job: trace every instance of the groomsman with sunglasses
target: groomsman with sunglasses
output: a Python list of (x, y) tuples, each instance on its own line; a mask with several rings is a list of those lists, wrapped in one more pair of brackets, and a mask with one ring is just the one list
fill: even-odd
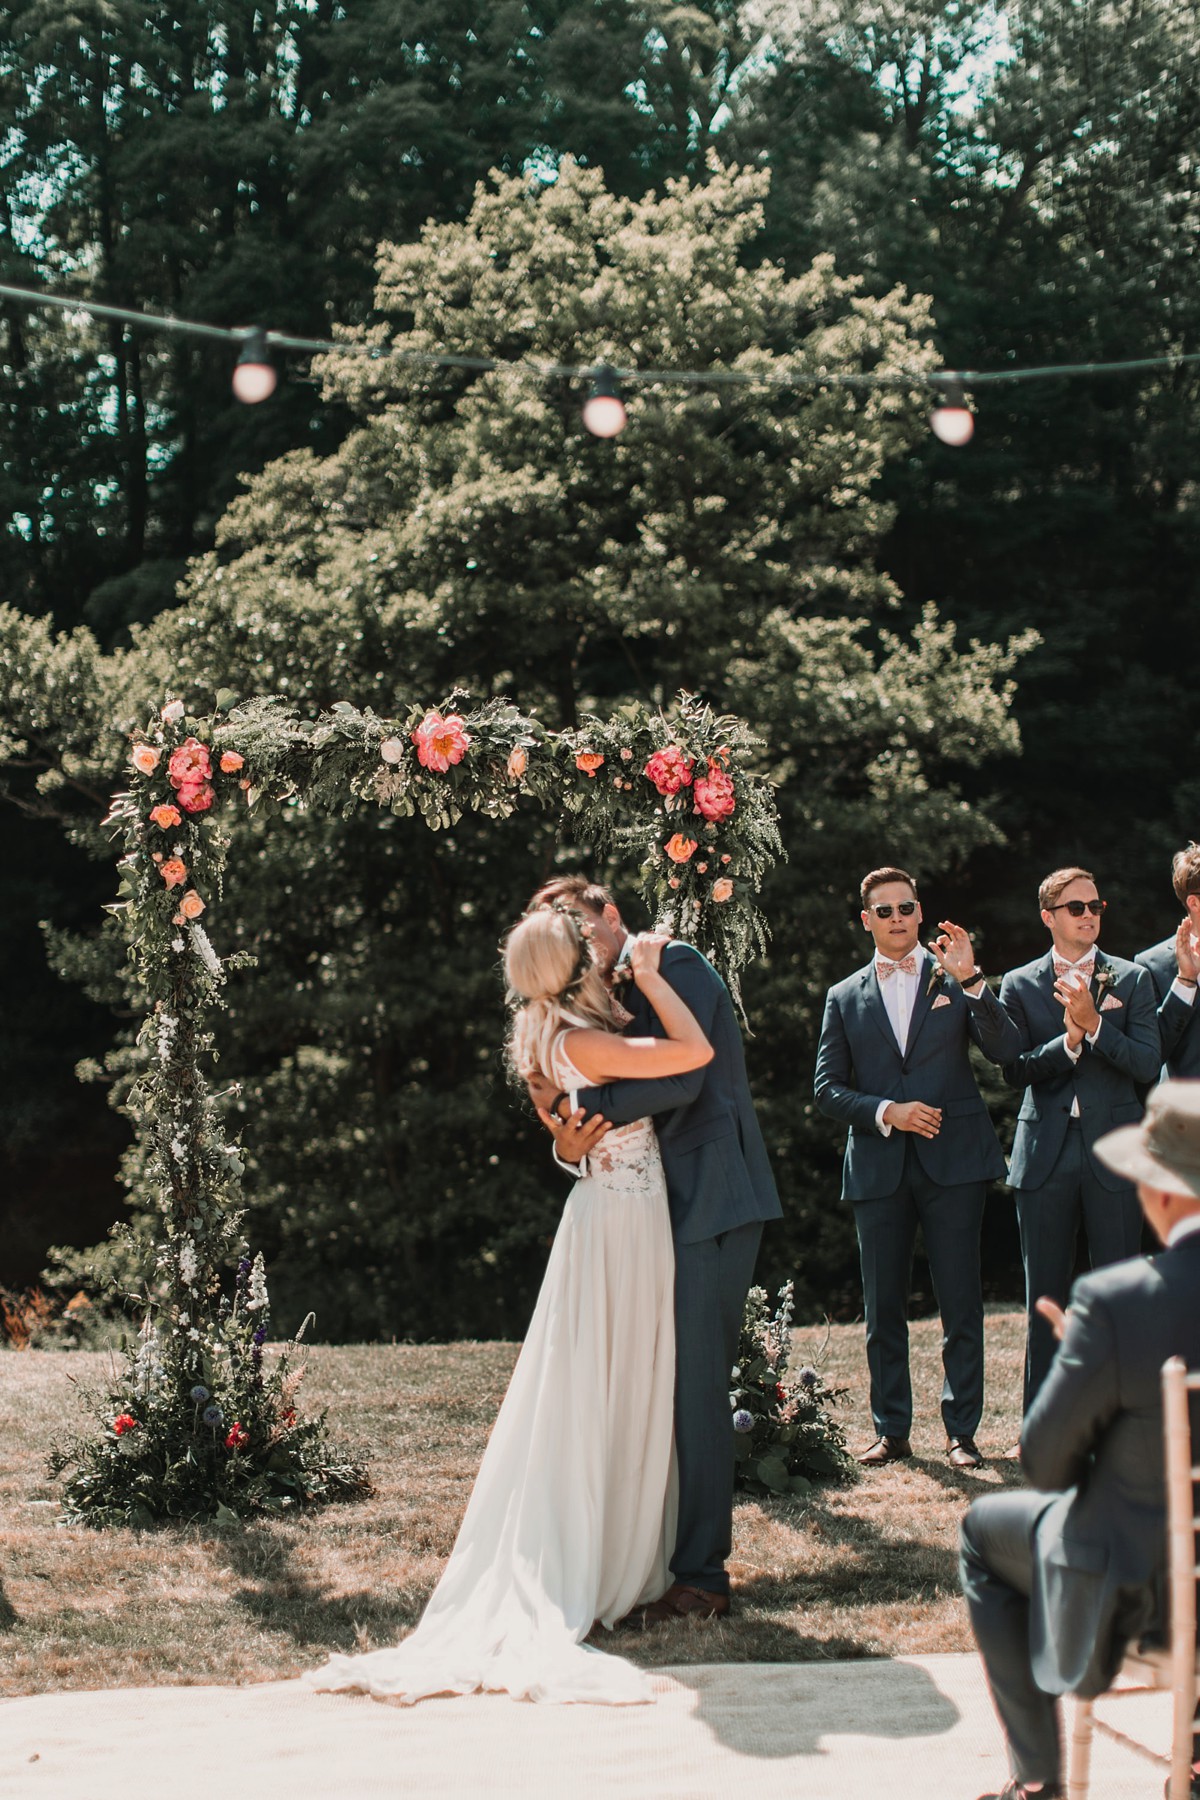
[(918, 945), (922, 914), (914, 880), (900, 868), (872, 870), (861, 883), (862, 923), (876, 947), (867, 965), (828, 991), (816, 1065), (815, 1094), (819, 1110), (849, 1126), (841, 1194), (854, 1208), (862, 1268), (871, 1408), (877, 1439), (857, 1460), (869, 1468), (911, 1456), (912, 1393), (909, 1369), (907, 1307), (916, 1230), (921, 1230), (943, 1326), (943, 1416), (949, 1462), (956, 1468), (976, 1468), (982, 1461), (975, 1439), (983, 1404), (983, 1315), (980, 1272), (980, 1236), (987, 1183), (1005, 1172), (1002, 1153), (968, 1058), (971, 1039), (993, 1063), (1008, 1063), (1020, 1050), (1016, 1030), (983, 980), (967, 931), (946, 921), (928, 951)]
[(1200, 847), (1193, 842), (1175, 854), (1172, 870), (1173, 888), (1185, 915), (1176, 932), (1162, 942), (1137, 954), (1135, 962), (1148, 970), (1155, 990), (1165, 1073), (1174, 1078), (1200, 1078), (1200, 1009), (1196, 1005), (1200, 963)]
[(1066, 1306), (1081, 1221), (1084, 1225), (1092, 1269), (1136, 1255), (1141, 1245), (1141, 1215), (1133, 1185), (1098, 1160), (1092, 1150), (1097, 1139), (1117, 1127), (1138, 1122), (1144, 1110), (1139, 1095), (1159, 1075), (1161, 1052), (1153, 986), (1146, 969), (1098, 950), (1100, 923), (1106, 906), (1089, 871), (1073, 865), (1053, 872), (1042, 881), (1038, 894), (1042, 920), (1052, 938), (1051, 951), (1004, 976), (999, 1000), (1019, 1031), (1020, 1053), (1004, 1067), (1006, 1081), (1023, 1092), (1008, 1179), (1014, 1190), (1025, 1276), (1028, 1321), (1024, 1397), (1027, 1412), (1048, 1371), (1055, 1351), (1054, 1331), (1035, 1306), (1042, 1297)]

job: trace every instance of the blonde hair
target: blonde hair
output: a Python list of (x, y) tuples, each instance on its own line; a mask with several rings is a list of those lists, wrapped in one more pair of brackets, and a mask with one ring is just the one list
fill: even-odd
[(548, 906), (533, 911), (514, 924), (504, 944), (504, 967), (510, 1004), (515, 1008), (505, 1051), (513, 1071), (522, 1081), (536, 1070), (550, 1072), (556, 1039), (569, 1028), (613, 1030), (617, 1028), (611, 998), (592, 955), (582, 925), (572, 912)]

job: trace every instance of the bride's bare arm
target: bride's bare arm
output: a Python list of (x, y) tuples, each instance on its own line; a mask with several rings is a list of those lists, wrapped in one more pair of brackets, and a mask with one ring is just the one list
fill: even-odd
[(589, 1081), (600, 1082), (621, 1078), (656, 1077), (682, 1074), (702, 1067), (712, 1060), (713, 1050), (693, 1012), (659, 972), (661, 949), (672, 940), (659, 934), (644, 934), (635, 940), (631, 960), (639, 989), (655, 1010), (666, 1034), (665, 1040), (652, 1037), (630, 1039), (607, 1031), (578, 1029), (568, 1033), (564, 1047), (572, 1062)]

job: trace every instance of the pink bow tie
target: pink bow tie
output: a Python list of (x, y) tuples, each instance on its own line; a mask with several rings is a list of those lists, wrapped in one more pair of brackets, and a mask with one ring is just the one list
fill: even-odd
[(917, 965), (915, 953), (911, 953), (898, 960), (876, 960), (875, 967), (878, 978), (881, 982), (889, 979), (898, 972), (912, 974), (916, 972)]
[(1077, 974), (1081, 975), (1088, 983), (1093, 978), (1096, 958), (1093, 954), (1074, 963), (1068, 961), (1055, 954), (1053, 958), (1055, 979), (1059, 979)]

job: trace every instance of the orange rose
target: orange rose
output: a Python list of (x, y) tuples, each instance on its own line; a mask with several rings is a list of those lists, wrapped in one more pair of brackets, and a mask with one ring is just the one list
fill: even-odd
[(168, 889), (181, 885), (187, 878), (187, 868), (184, 862), (175, 856), (161, 863), (158, 870)]
[(151, 822), (163, 830), (173, 829), (182, 823), (182, 814), (173, 804), (161, 803), (150, 810), (149, 817)]
[(221, 754), (219, 765), (222, 772), (229, 773), (235, 773), (244, 766), (244, 757), (235, 751), (227, 750)]
[(686, 863), (692, 856), (698, 847), (697, 841), (686, 837), (681, 833), (675, 833), (667, 842), (665, 846), (666, 853), (671, 860), (678, 864)]
[(205, 910), (205, 902), (195, 889), (189, 889), (181, 899), (179, 905), (179, 911), (184, 920), (193, 920), (199, 917)]
[(512, 780), (518, 780), (525, 774), (528, 764), (528, 758), (525, 750), (521, 745), (517, 745), (512, 748), (507, 761), (507, 775)]
[(732, 880), (727, 877), (722, 877), (713, 883), (712, 892), (712, 897), (715, 902), (720, 903), (726, 902), (733, 896), (734, 886)]
[(141, 743), (134, 747), (131, 754), (132, 761), (136, 769), (141, 773), (147, 775), (154, 771), (161, 757), (161, 752), (147, 744)]
[(575, 762), (577, 769), (588, 774), (589, 778), (594, 778), (596, 770), (604, 764), (605, 758), (603, 754), (591, 752), (581, 752), (576, 755)]

